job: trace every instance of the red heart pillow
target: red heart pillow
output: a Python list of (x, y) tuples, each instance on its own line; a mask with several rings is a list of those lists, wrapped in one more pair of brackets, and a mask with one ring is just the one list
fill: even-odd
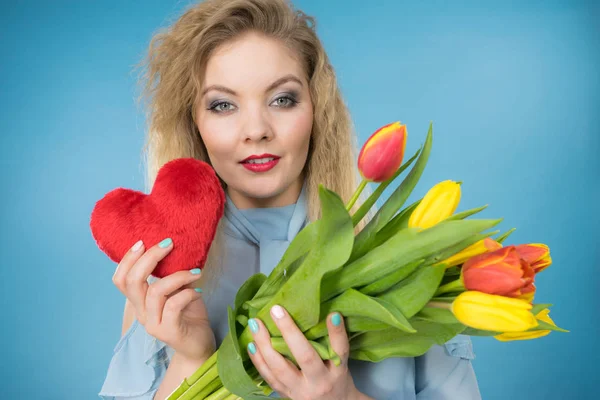
[(159, 262), (152, 275), (161, 278), (180, 270), (186, 270), (203, 267), (219, 221), (224, 212), (225, 194), (213, 168), (205, 162), (191, 158), (179, 158), (166, 163), (159, 171), (150, 195), (137, 191), (120, 188), (111, 191), (96, 203), (91, 215), (90, 227), (94, 238), (99, 248), (108, 255), (110, 259), (117, 263), (136, 242), (141, 239), (147, 249), (166, 238), (172, 238), (174, 246), (170, 253)]

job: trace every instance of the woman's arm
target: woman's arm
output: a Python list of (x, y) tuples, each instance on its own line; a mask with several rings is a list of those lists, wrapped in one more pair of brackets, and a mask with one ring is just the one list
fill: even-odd
[(122, 333), (121, 337), (125, 335), (125, 334), (131, 326), (135, 318), (135, 313), (134, 309), (132, 305), (128, 299), (126, 299), (126, 304), (125, 302), (123, 321), (122, 329)]
[(153, 399), (160, 400), (166, 399), (183, 381), (185, 378), (192, 375), (208, 358), (200, 361), (193, 361), (187, 360), (175, 352), (172, 358), (163, 380), (158, 389)]

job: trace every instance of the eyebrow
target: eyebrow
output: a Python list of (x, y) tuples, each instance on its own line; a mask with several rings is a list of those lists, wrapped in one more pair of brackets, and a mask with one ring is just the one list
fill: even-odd
[[(292, 81), (296, 82), (303, 86), (302, 81), (294, 75), (290, 74), (278, 79), (274, 82), (268, 86), (265, 92), (268, 92), (281, 85), (287, 82)], [(212, 85), (207, 87), (203, 90), (202, 95), (203, 96), (211, 90), (216, 90), (228, 93), (232, 95), (237, 95), (237, 93), (231, 89), (221, 85)]]

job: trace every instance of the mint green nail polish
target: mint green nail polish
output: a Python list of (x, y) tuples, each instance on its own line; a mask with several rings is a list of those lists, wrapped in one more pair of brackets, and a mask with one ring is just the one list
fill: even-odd
[(202, 289), (200, 288), (195, 288), (194, 290), (199, 293), (202, 293)]
[(339, 313), (337, 313), (333, 315), (331, 320), (334, 326), (339, 326), (341, 323), (341, 317)]
[(161, 248), (165, 248), (172, 244), (172, 240), (170, 238), (166, 238), (157, 245)]
[(256, 352), (256, 347), (254, 343), (255, 342), (250, 342), (248, 345), (248, 349), (250, 352), (250, 353), (254, 355)]
[(201, 273), (201, 269), (199, 268), (193, 268), (195, 269), (192, 269), (191, 268), (190, 273), (195, 274), (197, 275)]
[(259, 329), (259, 326), (254, 318), (252, 318), (248, 320), (248, 324), (252, 333), (257, 333)]

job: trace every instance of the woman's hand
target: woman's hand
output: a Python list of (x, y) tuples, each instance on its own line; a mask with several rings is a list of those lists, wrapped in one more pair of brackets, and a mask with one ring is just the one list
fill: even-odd
[(179, 271), (148, 285), (147, 280), (159, 261), (171, 251), (174, 245), (170, 239), (165, 240), (145, 251), (143, 243), (139, 242), (130, 249), (120, 262), (113, 277), (113, 282), (134, 307), (136, 317), (150, 335), (172, 347), (181, 358), (194, 362), (203, 362), (215, 352), (216, 346), (215, 336), (210, 326), (207, 310), (200, 294), (194, 290), (193, 284), (199, 280), (201, 270), (196, 269), (197, 274), (187, 271)]
[[(327, 323), (331, 346), (341, 359), (341, 363), (338, 367), (331, 361), (323, 361), (308, 341), (287, 312), (281, 306), (274, 306), (271, 310), (271, 315), (290, 350), (301, 369), (300, 371), (295, 365), (272, 348), (269, 333), (262, 321), (254, 318), (249, 323), (255, 342), (250, 343), (247, 349), (251, 359), (258, 371), (270, 386), (274, 390), (281, 395), (296, 400), (306, 399), (315, 400), (344, 400), (366, 398), (356, 388), (348, 369), (349, 342), (341, 316), (337, 313), (333, 313), (328, 316)], [(332, 323), (332, 317), (336, 314), (340, 317), (334, 317)], [(258, 329), (254, 332), (253, 327)]]

